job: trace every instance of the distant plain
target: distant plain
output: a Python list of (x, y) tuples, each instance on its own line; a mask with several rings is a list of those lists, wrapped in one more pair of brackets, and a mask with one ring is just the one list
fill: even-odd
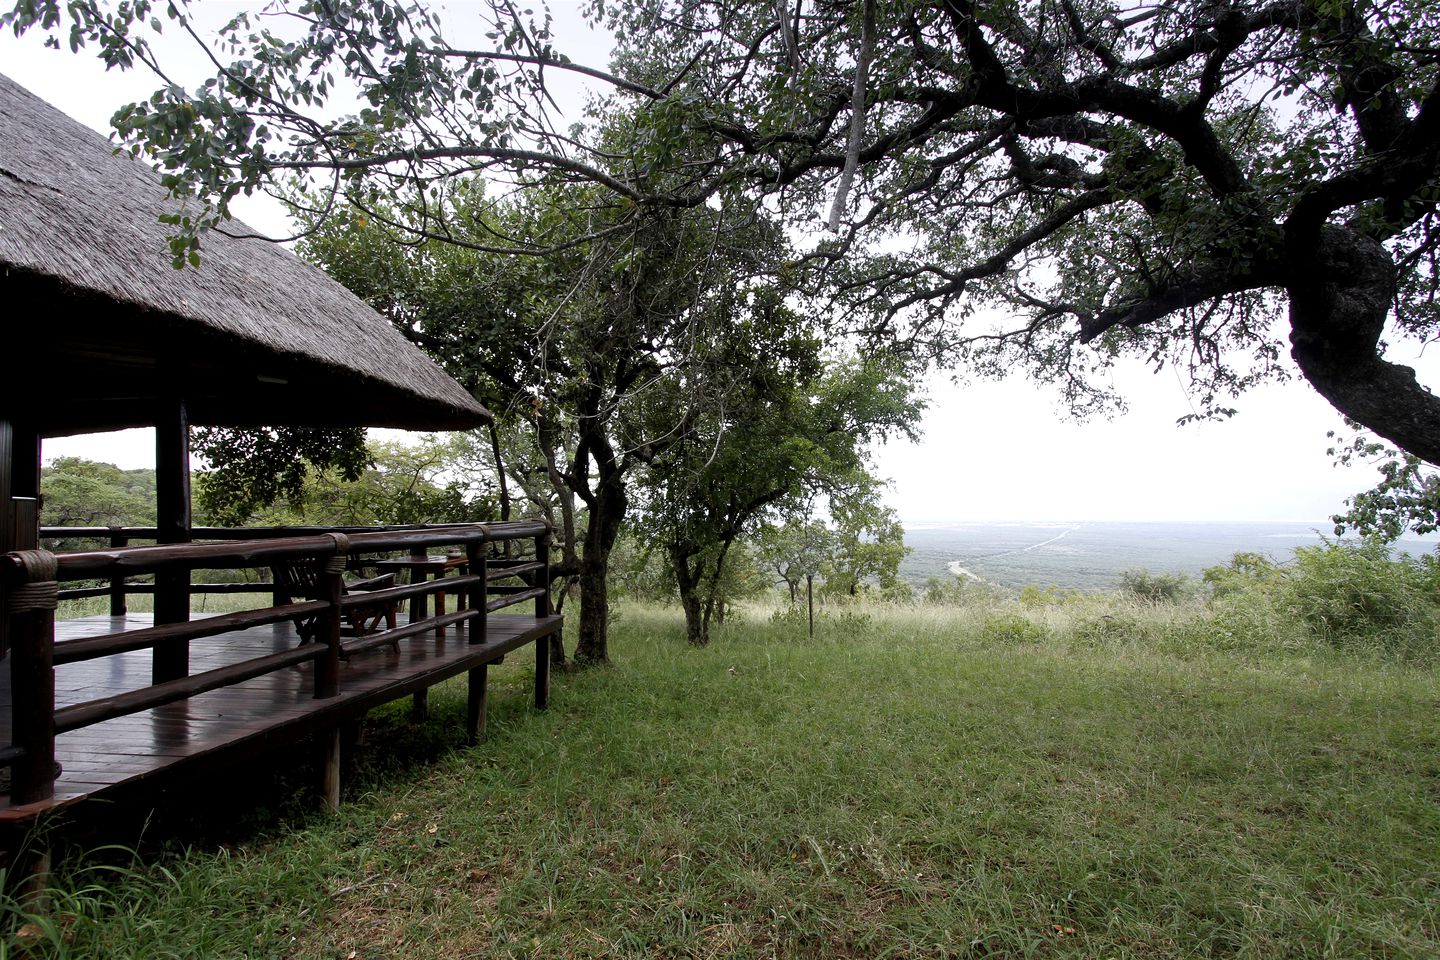
[[(1088, 591), (1108, 590), (1116, 586), (1123, 571), (1144, 569), (1152, 573), (1176, 573), (1198, 578), (1206, 567), (1227, 563), (1236, 552), (1261, 552), (1279, 563), (1288, 560), (1296, 547), (1319, 545), (1334, 532), (1330, 521), (1300, 522), (1018, 522), (907, 521), (905, 540), (911, 551), (901, 566), (901, 576), (919, 587), (932, 577), (949, 578), (962, 569), (972, 577), (1015, 590), (1030, 584)], [(1435, 538), (1409, 538), (1397, 543), (1398, 550), (1418, 554), (1435, 548)]]

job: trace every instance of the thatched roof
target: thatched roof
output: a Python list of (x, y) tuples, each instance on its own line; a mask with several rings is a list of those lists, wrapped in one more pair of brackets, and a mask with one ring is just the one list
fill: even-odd
[(489, 416), (485, 409), (378, 314), (338, 283), (274, 243), (210, 233), (203, 238), (201, 268), (173, 269), (159, 213), (176, 209), (153, 170), (124, 154), (116, 156), (110, 142), (0, 74), (0, 298), (9, 317), (0, 334), (0, 418), (31, 420), (48, 436), (150, 424), (157, 397), (186, 399), (192, 423), (231, 425), (368, 425), (451, 430), (479, 425)]

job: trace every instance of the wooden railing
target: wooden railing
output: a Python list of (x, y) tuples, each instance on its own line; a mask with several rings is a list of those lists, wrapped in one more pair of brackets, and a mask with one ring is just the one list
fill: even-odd
[[(424, 528), (318, 532), (268, 531), (265, 539), (98, 549), (57, 554), (40, 549), (0, 555), (0, 583), (4, 584), (12, 647), (12, 744), (0, 749), (0, 764), (12, 766), (12, 804), (32, 803), (54, 796), (55, 735), (242, 682), (298, 664), (314, 663), (313, 697), (328, 698), (339, 694), (343, 657), (451, 626), (464, 627), (469, 644), (485, 643), (487, 614), (534, 599), (535, 616), (550, 616), (550, 530), (543, 522), (526, 521)], [(252, 569), (281, 564), (311, 564), (318, 570), (319, 595), (260, 608), (58, 642), (54, 638), (55, 611), (63, 583), (85, 580), (121, 582), (130, 576), (202, 569)], [(159, 662), (187, 664), (189, 642), (304, 617), (318, 618), (311, 639), (298, 646), (194, 674), (160, 675)], [(55, 709), (54, 667), (145, 649), (153, 650), (158, 674), (149, 686)], [(414, 558), (438, 548), (456, 550), (456, 576), (345, 595), (342, 571), (400, 551)], [(363, 636), (341, 637), (345, 612), (355, 606), (411, 600), (413, 620)], [(414, 601), (444, 593), (455, 594), (458, 608), (450, 613), (414, 618)], [(491, 543), (533, 540), (534, 558), (490, 560)]]
[[(331, 533), (355, 534), (381, 532), (401, 532), (450, 529), (461, 524), (411, 524), (375, 526), (344, 526), (194, 527), (191, 531), (192, 542), (272, 539)], [(124, 548), (138, 541), (156, 541), (158, 528), (137, 526), (76, 527), (64, 526), (47, 526), (40, 529), (41, 540), (92, 540), (104, 542), (112, 549)], [(111, 579), (108, 584), (74, 587), (60, 590), (59, 600), (71, 600), (101, 597), (109, 597), (109, 615), (116, 618), (128, 613), (128, 596), (134, 594), (156, 594), (159, 589), (154, 582), (132, 582), (123, 575)], [(188, 587), (189, 594), (273, 593), (273, 584), (262, 581), (191, 583)]]

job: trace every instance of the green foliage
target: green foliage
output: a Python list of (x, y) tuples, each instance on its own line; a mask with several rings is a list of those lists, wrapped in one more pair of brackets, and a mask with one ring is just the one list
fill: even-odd
[(827, 596), (855, 598), (867, 590), (877, 589), (888, 598), (909, 600), (909, 590), (901, 588), (898, 574), (900, 563), (909, 551), (904, 542), (904, 531), (894, 510), (882, 504), (878, 485), (868, 483), (830, 501), (830, 510), (834, 527), (834, 546), (825, 566), (823, 594)]
[(1075, 620), (1067, 639), (1078, 646), (1104, 649), (1117, 646), (1125, 646), (1144, 642), (1148, 636), (1147, 622), (1131, 610), (1120, 608), (1111, 611), (1084, 613)]
[[(373, 442), (343, 456), (360, 465), (352, 475), (337, 465), (317, 468), (312, 460), (289, 476), (276, 477), (261, 467), (241, 476), (247, 483), (236, 496), (235, 472), (205, 471), (196, 475), (196, 500), (209, 519), (267, 525), (376, 525), (481, 521), (495, 518), (493, 478), (481, 463), (474, 438), (463, 433), (441, 436), (425, 435), (416, 442)], [(258, 489), (284, 497), (283, 501), (263, 506), (254, 494)], [(284, 478), (284, 493), (275, 486)], [(298, 479), (298, 488), (289, 486)]]
[(1283, 571), (1268, 556), (1253, 552), (1239, 552), (1234, 555), (1228, 565), (1208, 567), (1202, 574), (1202, 581), (1209, 589), (1212, 597), (1221, 598), (1235, 594), (1257, 591), (1270, 591), (1283, 580)]
[(470, 434), (425, 435), (416, 442), (371, 442), (366, 445), (369, 464), (357, 477), (348, 480), (336, 469), (309, 473), (299, 497), (284, 508), (262, 512), (256, 516), (257, 522), (350, 525), (372, 525), (471, 522), (496, 519), (493, 478), (479, 456), (476, 438)]
[(192, 449), (206, 463), (195, 479), (195, 503), (198, 511), (214, 524), (236, 526), (245, 524), (260, 511), (286, 499), (294, 506), (303, 500), (306, 478), (314, 473), (334, 469), (345, 481), (355, 481), (371, 462), (363, 430), (284, 426), (254, 429), (209, 427), (196, 429), (192, 435)]
[[(41, 469), (41, 524), (47, 526), (153, 526), (156, 520), (156, 478), (154, 469), (122, 470), (115, 466), (75, 457), (60, 457)], [(63, 539), (52, 542), (49, 548), (62, 550), (79, 548), (79, 543)]]
[(1035, 584), (1026, 584), (1022, 589), (1019, 595), (1019, 601), (1023, 607), (1034, 607), (1059, 606), (1074, 603), (1085, 596), (1079, 591), (1072, 589), (1063, 589), (1054, 584), (1041, 587)]
[(1191, 587), (1187, 577), (1176, 574), (1153, 574), (1145, 569), (1122, 571), (1118, 588), (1121, 593), (1149, 603), (1175, 603), (1184, 599), (1191, 593)]
[(927, 578), (920, 597), (926, 604), (937, 605), (957, 605), (963, 603), (966, 595), (966, 578), (955, 576), (948, 578), (932, 577)]
[[(497, 237), (524, 238), (525, 254), (491, 243), (469, 247), (437, 240), (403, 244), (406, 225), (423, 231), (430, 222), (406, 207), (404, 196), (355, 203), (338, 218), (317, 218), (302, 250), (392, 320), (497, 413), (508, 444), (508, 473), (542, 512), (558, 514), (565, 569), (580, 580), (582, 631), (577, 658), (603, 661), (610, 551), (637, 505), (643, 511), (635, 530), (651, 549), (678, 541), (691, 558), (740, 537), (758, 510), (800, 485), (805, 472), (821, 464), (838, 426), (825, 435), (809, 407), (825, 371), (812, 323), (795, 315), (775, 274), (787, 251), (785, 236), (768, 219), (741, 208), (607, 208), (601, 190), (557, 182), (535, 183), (525, 194), (492, 201), (476, 180), (426, 204), (426, 214), (480, 227)], [(701, 575), (711, 581), (724, 572), (714, 566)]]
[(1348, 442), (1340, 441), (1329, 451), (1341, 465), (1347, 465), (1359, 461), (1374, 461), (1382, 477), (1376, 485), (1347, 499), (1348, 511), (1332, 517), (1337, 537), (1351, 530), (1365, 537), (1394, 543), (1408, 530), (1420, 535), (1430, 534), (1440, 528), (1440, 474), (1417, 457), (1399, 451), (1363, 435), (1357, 435)]
[(1280, 645), (1293, 644), (1290, 631), (1297, 627), (1312, 640), (1344, 649), (1373, 650), (1408, 658), (1430, 659), (1440, 652), (1440, 567), (1433, 556), (1418, 558), (1394, 553), (1378, 540), (1326, 543), (1320, 546), (1297, 548), (1292, 562), (1279, 566), (1266, 557), (1251, 553), (1238, 553), (1229, 565), (1207, 569), (1203, 578), (1211, 588), (1212, 601), (1227, 638), (1239, 642), (1244, 636), (1265, 637)]
[(758, 536), (758, 552), (760, 561), (788, 590), (792, 603), (799, 599), (799, 591), (808, 575), (813, 578), (821, 573), (827, 556), (833, 547), (833, 534), (825, 522), (809, 517), (787, 516), (781, 524), (772, 523), (762, 526)]
[(1434, 655), (1437, 647), (1437, 628), (1440, 624), (1440, 593), (1435, 560), (1392, 555), (1382, 544), (1367, 542), (1356, 545), (1328, 544), (1297, 549), (1294, 564), (1288, 575), (1283, 599), (1316, 636), (1336, 646), (1376, 647), (1403, 653)]
[(1004, 645), (1021, 644), (1035, 644), (1044, 641), (1047, 635), (1044, 628), (1025, 616), (1014, 614), (1000, 614), (988, 617), (984, 622), (982, 628), (987, 639), (995, 643)]

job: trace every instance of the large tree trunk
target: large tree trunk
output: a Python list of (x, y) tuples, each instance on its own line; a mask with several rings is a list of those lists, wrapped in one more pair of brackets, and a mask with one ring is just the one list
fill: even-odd
[(1440, 465), (1440, 400), (1419, 383), (1412, 368), (1386, 361), (1379, 355), (1379, 341), (1396, 292), (1396, 269), (1392, 257), (1381, 244), (1348, 227), (1324, 226), (1315, 237), (1288, 237), (1291, 354), (1308, 382), (1341, 413), (1424, 460)]
[(687, 551), (683, 545), (669, 544), (667, 548), (676, 582), (677, 590), (685, 616), (687, 641), (694, 646), (704, 646), (708, 644), (708, 616), (703, 607), (699, 591), (701, 575), (699, 562), (692, 570), (691, 560), (696, 554)]
[(609, 619), (608, 580), (609, 561), (628, 505), (621, 477), (615, 473), (602, 478), (589, 507), (586, 534), (579, 562), (580, 614), (578, 637), (574, 657), (579, 666), (589, 666), (608, 663), (608, 623)]

